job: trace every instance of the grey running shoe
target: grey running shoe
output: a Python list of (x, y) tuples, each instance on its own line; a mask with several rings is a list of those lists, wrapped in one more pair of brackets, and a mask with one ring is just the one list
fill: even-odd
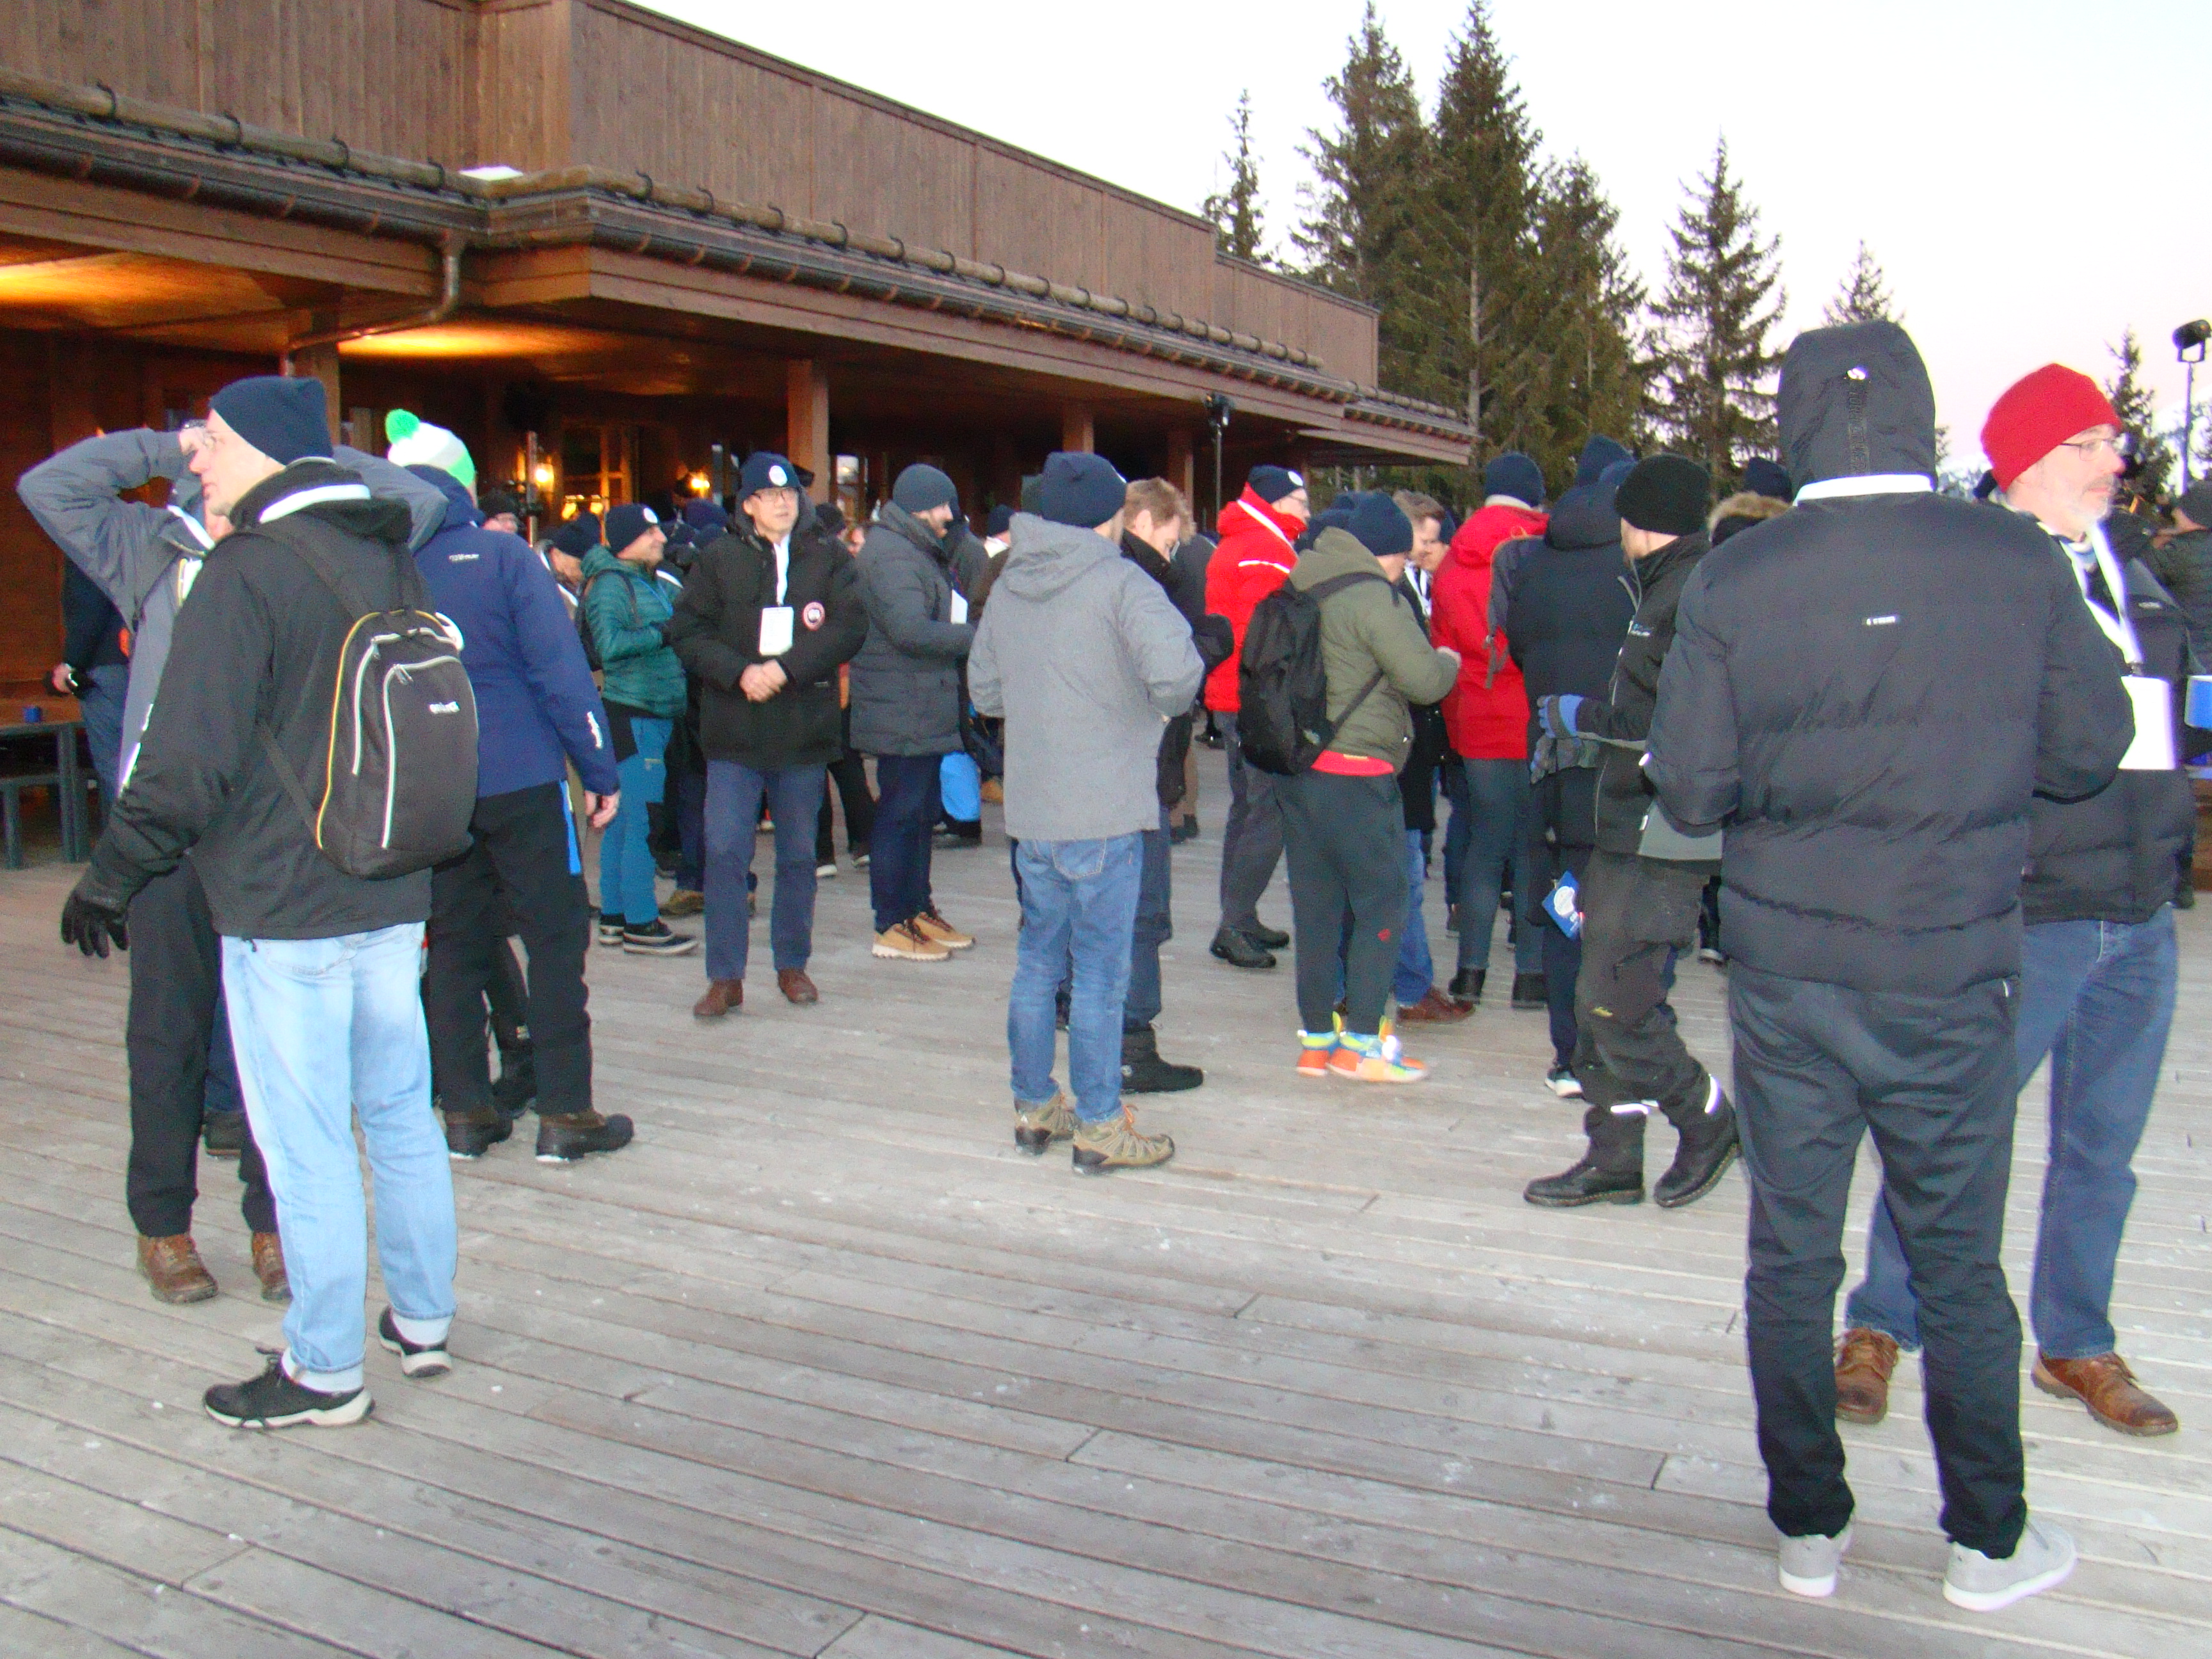
[(2071, 1573), (2078, 1555), (2071, 1536), (2059, 1528), (2029, 1518), (2011, 1557), (1996, 1559), (1954, 1542), (1944, 1583), (1944, 1597), (1954, 1605), (1975, 1612), (1994, 1612), (2058, 1584)]
[(1778, 1557), (1779, 1582), (1784, 1589), (1800, 1595), (1821, 1599), (1832, 1595), (1837, 1586), (1838, 1566), (1852, 1540), (1852, 1527), (1848, 1522), (1841, 1533), (1832, 1537), (1816, 1534), (1796, 1537), (1784, 1536), (1780, 1540)]

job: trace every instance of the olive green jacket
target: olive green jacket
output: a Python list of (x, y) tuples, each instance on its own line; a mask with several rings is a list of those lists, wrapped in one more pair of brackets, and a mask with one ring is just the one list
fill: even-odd
[[(1325, 530), (1291, 571), (1288, 580), (1301, 591), (1349, 573), (1370, 573), (1376, 580), (1352, 583), (1321, 600), (1322, 650), (1328, 690), (1328, 713), (1338, 727), (1328, 748), (1338, 753), (1384, 760), (1401, 769), (1410, 755), (1413, 727), (1407, 704), (1438, 702), (1454, 687), (1457, 672), (1453, 660), (1431, 647), (1413, 609), (1389, 582), (1377, 560), (1350, 533), (1334, 527)], [(1379, 670), (1383, 678), (1355, 709), (1346, 710)]]

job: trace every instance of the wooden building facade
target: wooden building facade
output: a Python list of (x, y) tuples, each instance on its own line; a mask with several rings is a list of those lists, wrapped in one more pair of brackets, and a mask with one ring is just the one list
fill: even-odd
[[(1307, 284), (1218, 254), (1206, 222), (823, 76), (617, 0), (20, 0), (0, 13), (0, 467), (9, 479), (58, 447), (100, 428), (180, 422), (228, 378), (279, 368), (325, 379), (342, 435), (380, 450), (382, 414), (403, 405), (462, 434), (485, 481), (537, 485), (548, 518), (606, 500), (670, 501), (714, 489), (717, 461), (773, 446), (817, 472), (816, 493), (865, 511), (911, 459), (944, 465), (979, 517), (1055, 447), (1097, 447), (1130, 472), (1166, 472), (1206, 504), (1213, 494), (1208, 398), (1232, 402), (1223, 455), (1231, 492), (1250, 463), (1464, 461), (1469, 436), (1459, 415), (1376, 388), (1375, 313)], [(59, 653), (59, 558), (9, 491), (0, 501), (0, 577), (18, 601), (0, 615), (0, 696), (32, 689)]]

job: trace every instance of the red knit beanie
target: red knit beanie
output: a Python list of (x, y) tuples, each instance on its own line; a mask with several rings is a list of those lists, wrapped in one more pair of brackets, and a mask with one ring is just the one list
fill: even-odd
[(2062, 443), (2099, 424), (2121, 428), (2121, 420), (2102, 390), (2088, 376), (2054, 362), (2031, 372), (2004, 392), (1992, 407), (1981, 434), (1982, 447), (1991, 465), (2000, 489), (2010, 487), (2014, 479)]

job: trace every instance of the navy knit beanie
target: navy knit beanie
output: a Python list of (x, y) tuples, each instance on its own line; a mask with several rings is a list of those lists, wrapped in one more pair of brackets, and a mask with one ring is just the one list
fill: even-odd
[(1272, 465), (1260, 465), (1251, 469), (1247, 480), (1248, 487), (1262, 501), (1271, 505), (1276, 504), (1290, 495), (1306, 487), (1302, 476), (1291, 469)]
[(234, 381), (214, 394), (210, 406), (245, 443), (283, 466), (309, 457), (331, 458), (333, 446), (327, 419), (327, 398), (323, 383), (316, 378), (264, 375)]
[(918, 514), (942, 507), (957, 508), (957, 489), (949, 476), (935, 467), (918, 463), (902, 470), (893, 484), (892, 502), (905, 511)]
[(1041, 481), (1040, 514), (1049, 522), (1092, 530), (1111, 520), (1124, 506), (1127, 483), (1105, 458), (1088, 452), (1056, 452), (1048, 457)]
[(658, 516), (652, 508), (641, 503), (623, 503), (610, 507), (605, 518), (605, 542), (611, 552), (619, 555), (659, 522)]
[(774, 452), (757, 452), (744, 459), (741, 470), (738, 495), (740, 501), (769, 489), (803, 489), (799, 469), (783, 455)]
[(1521, 501), (1532, 508), (1541, 506), (1546, 497), (1545, 480), (1540, 468), (1530, 457), (1518, 452), (1510, 452), (1498, 456), (1484, 469), (1483, 484), (1486, 495), (1504, 495)]
[(1013, 510), (1003, 502), (992, 508), (987, 521), (986, 534), (991, 538), (1003, 538), (1009, 533)]
[(559, 527), (550, 538), (554, 549), (580, 559), (599, 544), (602, 530), (599, 517), (588, 513), (581, 513)]
[(1377, 558), (1410, 553), (1413, 544), (1413, 526), (1407, 516), (1388, 495), (1376, 492), (1364, 495), (1352, 514), (1347, 531)]
[(1743, 472), (1744, 490), (1753, 494), (1787, 501), (1792, 500), (1794, 494), (1788, 472), (1778, 461), (1764, 457), (1754, 457), (1746, 463)]
[(1580, 453), (1574, 483), (1578, 486), (1596, 482), (1607, 469), (1620, 462), (1632, 461), (1634, 458), (1623, 445), (1601, 434), (1593, 434), (1586, 442)]
[(1615, 507), (1623, 522), (1649, 532), (1681, 536), (1705, 528), (1711, 479), (1706, 467), (1685, 457), (1664, 453), (1640, 461), (1617, 488)]

